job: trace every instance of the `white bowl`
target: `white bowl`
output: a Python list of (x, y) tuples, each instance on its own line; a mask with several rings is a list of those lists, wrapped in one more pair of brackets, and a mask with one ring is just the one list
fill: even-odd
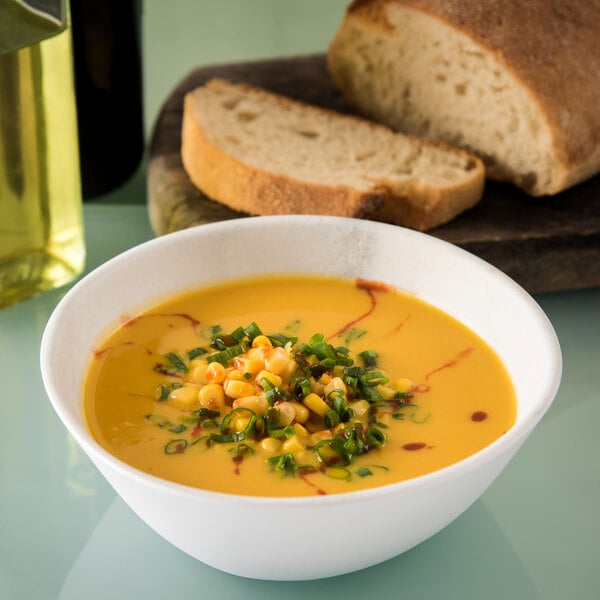
[[(459, 248), (422, 233), (371, 221), (317, 216), (280, 216), (247, 218), (191, 228), (144, 243), (107, 262), (76, 284), (58, 305), (46, 327), (41, 344), (41, 366), (44, 383), (55, 410), (77, 442), (122, 498), (149, 526), (181, 550), (218, 569), (245, 577), (278, 580), (314, 579), (351, 572), (383, 561), (407, 550), (441, 530), (477, 500), (515, 454), (553, 401), (560, 382), (562, 361), (558, 341), (551, 324), (530, 296), (498, 270)], [(82, 380), (92, 349), (117, 322), (119, 316), (146, 307), (165, 296), (205, 284), (253, 274), (311, 273), (379, 280), (409, 292), (455, 316), (486, 340), (502, 359), (515, 385), (518, 405), (516, 423), (503, 437), (473, 456), (442, 470), (400, 483), (344, 494), (296, 498), (270, 498), (233, 495), (195, 489), (159, 479), (126, 465), (100, 447), (87, 431), (82, 412)]]

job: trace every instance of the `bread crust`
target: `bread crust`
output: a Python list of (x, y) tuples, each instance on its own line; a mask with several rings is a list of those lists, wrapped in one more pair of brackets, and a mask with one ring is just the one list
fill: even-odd
[[(443, 188), (433, 188), (416, 181), (411, 181), (401, 188), (388, 188), (380, 208), (369, 213), (367, 217), (371, 219), (396, 224), (401, 224), (420, 231), (426, 231), (450, 221), (459, 214), (475, 206), (479, 201), (483, 193), (485, 180), (483, 163), (477, 162), (473, 167), (475, 176), (470, 180), (456, 185)], [(385, 181), (379, 184), (385, 189)]]
[(262, 170), (239, 161), (226, 154), (207, 137), (198, 120), (194, 118), (194, 99), (192, 91), (184, 98), (184, 111), (182, 127), (182, 162), (192, 182), (208, 196), (236, 210), (255, 215), (298, 214), (314, 214), (361, 217), (378, 209), (383, 204), (383, 195), (379, 193), (364, 193), (351, 188), (326, 186), (299, 180)]
[(469, 38), (488, 52), (529, 92), (552, 133), (556, 169), (561, 171), (557, 188), (544, 193), (555, 193), (586, 179), (600, 171), (600, 0), (475, 0), (355, 0), (348, 8), (345, 19), (359, 19), (365, 28), (375, 28), (393, 35), (393, 28), (386, 17), (388, 5), (397, 5), (425, 13), (444, 22)]
[[(210, 198), (236, 210), (255, 215), (296, 214), (317, 214), (350, 217), (363, 217), (386, 221), (424, 231), (446, 222), (474, 205), (481, 199), (485, 177), (483, 163), (474, 156), (444, 143), (404, 136), (418, 143), (435, 146), (449, 152), (462, 154), (469, 157), (469, 176), (457, 184), (436, 187), (416, 181), (410, 181), (401, 185), (385, 180), (372, 178), (370, 191), (362, 191), (350, 187), (319, 184), (264, 170), (232, 157), (207, 135), (198, 117), (195, 90), (185, 95), (184, 102), (181, 155), (184, 167), (193, 184)], [(292, 106), (296, 104), (306, 109), (306, 105), (245, 84), (234, 84), (250, 93), (266, 95), (270, 99)], [(365, 120), (345, 115), (335, 116), (349, 122)], [(310, 106), (309, 110), (335, 115), (337, 113)], [(368, 122), (369, 126), (379, 129), (383, 126)]]

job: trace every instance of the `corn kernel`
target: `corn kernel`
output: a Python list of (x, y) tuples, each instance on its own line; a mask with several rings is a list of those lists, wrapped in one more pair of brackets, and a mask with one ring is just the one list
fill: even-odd
[(244, 378), (242, 370), (237, 369), (230, 369), (226, 374), (226, 378), (227, 380), (248, 381)]
[(324, 396), (324, 388), (325, 386), (323, 384), (316, 381), (312, 378), (310, 378), (311, 390), (314, 393), (320, 396)]
[(309, 437), (309, 433), (307, 430), (303, 425), (298, 423), (294, 423), (293, 427), (297, 435), (303, 440), (304, 440)]
[(325, 403), (321, 397), (314, 393), (309, 393), (303, 400), (303, 404), (312, 411), (318, 415), (322, 417), (330, 410), (330, 407)]
[(280, 426), (284, 427), (291, 424), (295, 417), (296, 413), (294, 408), (287, 402), (280, 402), (276, 404), (276, 407), (279, 411), (279, 422)]
[(395, 393), (397, 391), (387, 386), (381, 385), (379, 385), (375, 387), (375, 388), (382, 396), (384, 400), (389, 400), (393, 398)]
[(231, 398), (240, 398), (246, 396), (250, 396), (255, 394), (255, 389), (253, 384), (246, 381), (242, 381), (233, 379), (227, 379), (223, 385), (225, 394)]
[(210, 383), (222, 383), (225, 379), (226, 375), (226, 371), (224, 366), (220, 363), (216, 362), (212, 362), (208, 364), (205, 374), (206, 379)]
[(259, 416), (263, 415), (269, 406), (269, 404), (266, 398), (261, 396), (254, 395), (250, 395), (234, 399), (232, 404), (233, 408), (243, 407), (253, 411), (253, 412)]
[(284, 383), (289, 383), (289, 382), (296, 371), (298, 367), (298, 363), (294, 360), (290, 359), (285, 369), (279, 373)]
[(234, 363), (235, 367), (244, 373), (249, 373), (254, 375), (264, 369), (264, 360), (256, 358), (252, 359), (245, 356), (241, 356), (234, 359)]
[(282, 449), (284, 452), (297, 453), (305, 450), (306, 448), (297, 435), (292, 435), (291, 437), (284, 441), (282, 445)]
[(334, 435), (349, 425), (348, 423), (339, 423), (339, 424), (335, 426), (332, 430), (334, 434)]
[(208, 383), (206, 376), (206, 371), (208, 367), (208, 363), (204, 360), (195, 360), (190, 363), (189, 376), (192, 380), (201, 384), (205, 384)]
[(221, 410), (225, 404), (224, 392), (222, 386), (216, 383), (210, 383), (201, 388), (198, 393), (198, 399), (201, 405), (212, 410)]
[(276, 347), (269, 352), (265, 358), (265, 368), (273, 373), (278, 375), (284, 371), (290, 362), (290, 358), (284, 348), (280, 347)]
[(260, 380), (265, 379), (271, 383), (275, 387), (281, 386), (282, 382), (282, 378), (278, 375), (275, 374), (270, 371), (264, 369), (258, 373), (256, 377), (256, 382), (262, 385)]
[(272, 347), (272, 345), (271, 341), (267, 336), (263, 335), (259, 335), (254, 338), (252, 342), (252, 346), (253, 348), (257, 348), (263, 346)]
[(350, 402), (350, 406), (354, 412), (355, 415), (360, 418), (367, 415), (371, 406), (367, 400), (359, 400), (351, 403)]
[(327, 398), (331, 392), (335, 390), (340, 390), (345, 397), (347, 393), (347, 388), (345, 382), (339, 377), (333, 377), (324, 387), (324, 394)]
[(260, 445), (261, 448), (266, 454), (273, 455), (277, 454), (280, 450), (281, 446), (281, 441), (272, 437), (268, 437), (261, 440)]
[(194, 386), (184, 386), (172, 390), (169, 394), (167, 399), (169, 404), (182, 408), (189, 408), (198, 404), (198, 388)]
[(332, 439), (333, 435), (330, 430), (326, 429), (312, 433), (309, 437), (309, 441), (311, 445), (314, 445), (320, 441), (324, 439)]
[(295, 416), (294, 420), (298, 423), (304, 423), (308, 420), (309, 416), (309, 412), (308, 408), (304, 405), (298, 402), (289, 402), (288, 404), (293, 407), (295, 412)]
[(341, 365), (336, 365), (333, 370), (331, 374), (335, 377), (342, 377), (344, 373), (344, 369), (345, 367)]
[(299, 452), (294, 455), (294, 457), (297, 463), (302, 465), (311, 466), (318, 469), (320, 463), (315, 453), (311, 450), (305, 450)]
[(406, 378), (400, 378), (395, 381), (394, 386), (398, 392), (406, 393), (409, 392), (413, 387), (413, 383), (410, 379)]
[(331, 382), (332, 378), (330, 374), (328, 373), (323, 373), (318, 380), (318, 384), (319, 383), (324, 386)]
[(248, 426), (250, 421), (250, 417), (242, 416), (238, 416), (232, 420), (231, 424), (233, 428), (236, 432), (244, 431)]
[(266, 346), (259, 346), (257, 347), (253, 347), (249, 349), (246, 353), (247, 358), (253, 360), (258, 360), (263, 361), (264, 366), (264, 361), (267, 354), (271, 348)]

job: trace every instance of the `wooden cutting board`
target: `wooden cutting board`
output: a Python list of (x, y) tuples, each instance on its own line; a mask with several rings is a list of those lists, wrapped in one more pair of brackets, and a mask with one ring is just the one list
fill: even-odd
[[(531, 293), (588, 288), (600, 286), (600, 176), (552, 198), (531, 199), (512, 186), (488, 182), (481, 204), (447, 224), (432, 230), (430, 234), (464, 248), (501, 269)], [(352, 112), (334, 87), (327, 73), (324, 54), (263, 61), (202, 67), (190, 72), (172, 92), (164, 104), (156, 122), (149, 148), (148, 181), (149, 216), (154, 233), (160, 235), (195, 225), (246, 216), (210, 200), (192, 185), (184, 170), (180, 156), (182, 110), (184, 94), (215, 76), (252, 84), (310, 103), (343, 112)]]

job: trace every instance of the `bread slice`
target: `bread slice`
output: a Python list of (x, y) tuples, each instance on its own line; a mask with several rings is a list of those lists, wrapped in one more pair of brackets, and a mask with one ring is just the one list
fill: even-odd
[(425, 231), (447, 221), (475, 204), (481, 198), (484, 182), (483, 164), (470, 153), (441, 144), (394, 133), (388, 128), (369, 121), (304, 104), (249, 85), (214, 79), (185, 96), (182, 132), (182, 161), (191, 181), (210, 198), (237, 210), (256, 215), (303, 213), (379, 219)]
[(400, 131), (438, 139), (470, 149), (484, 160), (489, 178), (511, 181), (533, 196), (555, 194), (600, 172), (600, 0), (477, 0), (356, 0), (350, 5), (328, 51), (328, 66), (334, 81), (351, 103), (367, 116)]

